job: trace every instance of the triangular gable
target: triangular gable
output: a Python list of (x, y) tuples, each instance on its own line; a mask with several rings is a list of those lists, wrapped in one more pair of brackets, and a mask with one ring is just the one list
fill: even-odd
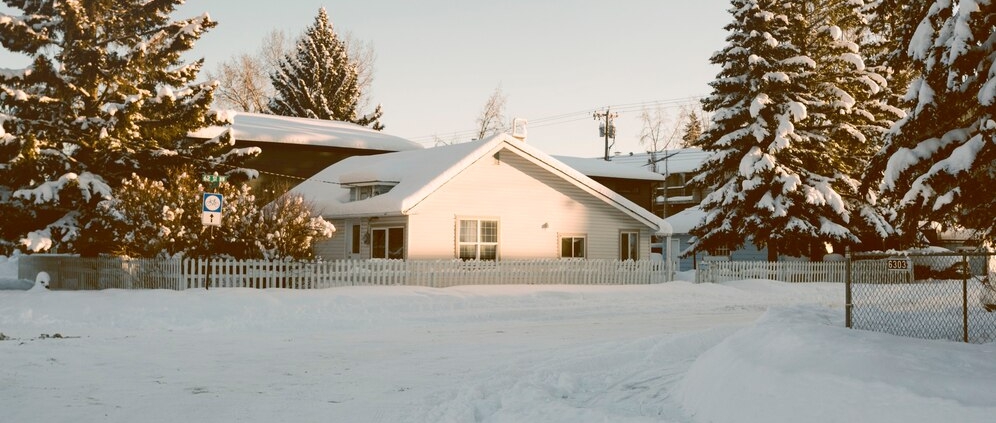
[(575, 169), (530, 145), (511, 137), (506, 134), (497, 135), (502, 138), (502, 146), (493, 150), (489, 155), (506, 147), (535, 164), (571, 183), (582, 190), (648, 226), (657, 229), (657, 233), (661, 235), (670, 235), (672, 231), (669, 224), (655, 215), (630, 200), (599, 183)]
[[(666, 222), (627, 199), (563, 163), (527, 144), (506, 134), (500, 134), (486, 140), (420, 150), (350, 158), (329, 167), (293, 189), (315, 203), (323, 214), (336, 218), (366, 216), (405, 215), (448, 182), (479, 160), (489, 158), (503, 149), (507, 149), (585, 191), (664, 235), (669, 235), (672, 231)], [(390, 192), (360, 201), (348, 202), (348, 191), (340, 183), (387, 181), (398, 183)]]

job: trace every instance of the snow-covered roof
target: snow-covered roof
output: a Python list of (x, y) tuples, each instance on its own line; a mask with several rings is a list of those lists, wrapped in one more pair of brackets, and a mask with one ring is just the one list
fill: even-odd
[[(234, 136), (237, 141), (246, 141), (361, 149), (385, 151), (405, 151), (423, 149), (421, 145), (410, 140), (347, 122), (291, 117), (254, 113), (236, 112), (232, 114)], [(216, 126), (204, 128), (193, 132), (189, 135), (194, 138), (210, 139), (222, 133), (227, 128)]]
[[(549, 169), (554, 173), (636, 219), (656, 229), (662, 234), (671, 234), (670, 228), (666, 222), (631, 201), (596, 182), (582, 173), (535, 148), (506, 134), (500, 134), (484, 140), (452, 145), (369, 156), (354, 156), (332, 165), (290, 190), (300, 194), (313, 203), (322, 215), (340, 218), (362, 216), (404, 215), (428, 196), (475, 162), (503, 150), (508, 150)], [(360, 201), (349, 201), (349, 189), (341, 185), (375, 181), (396, 183), (390, 191)]]
[(685, 234), (690, 233), (691, 229), (698, 225), (703, 219), (705, 214), (701, 207), (697, 205), (696, 206), (690, 207), (664, 219), (664, 220), (670, 224), (674, 234)]
[[(665, 168), (667, 173), (692, 173), (709, 157), (710, 153), (704, 151), (700, 148), (683, 148), (675, 150), (668, 150), (655, 154), (658, 161), (658, 173), (665, 173)], [(651, 154), (647, 153), (633, 153), (618, 155), (611, 157), (611, 162), (616, 164), (645, 169), (649, 171)], [(605, 161), (602, 158), (592, 159), (593, 160)]]
[(586, 175), (590, 177), (602, 177), (643, 180), (656, 181), (663, 181), (667, 179), (664, 176), (658, 173), (653, 172), (645, 168), (629, 166), (602, 159), (596, 159), (565, 156), (553, 156), (554, 158)]

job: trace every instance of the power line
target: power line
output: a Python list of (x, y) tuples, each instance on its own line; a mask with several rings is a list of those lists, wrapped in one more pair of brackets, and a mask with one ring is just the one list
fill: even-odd
[[(694, 96), (682, 98), (646, 101), (606, 106), (617, 113), (626, 114), (642, 110), (648, 106), (660, 106), (664, 108), (679, 107), (701, 99), (706, 96)], [(529, 128), (547, 127), (591, 119), (591, 114), (598, 108), (589, 109), (537, 118), (529, 118)], [(476, 128), (445, 133), (454, 138), (468, 138), (477, 134)], [(425, 135), (407, 138), (410, 140), (421, 143), (430, 143), (440, 136), (440, 132), (429, 135)]]

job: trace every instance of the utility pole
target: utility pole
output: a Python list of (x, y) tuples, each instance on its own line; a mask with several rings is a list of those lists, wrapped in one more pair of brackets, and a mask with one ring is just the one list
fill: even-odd
[[(615, 135), (615, 128), (613, 120), (618, 117), (618, 113), (611, 113), (608, 106), (604, 112), (599, 112), (597, 111), (593, 113), (593, 120), (605, 120), (599, 124), (600, 136), (604, 136), (605, 144), (604, 160), (609, 161), (610, 159), (610, 148), (614, 145)], [(613, 140), (612, 144), (608, 143), (610, 138)]]

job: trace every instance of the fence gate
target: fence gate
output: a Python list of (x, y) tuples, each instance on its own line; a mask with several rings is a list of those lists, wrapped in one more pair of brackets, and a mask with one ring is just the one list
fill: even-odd
[(851, 328), (883, 332), (897, 335), (928, 339), (943, 339), (975, 343), (996, 342), (996, 253), (871, 254), (856, 253), (849, 255), (846, 285), (846, 326)]

